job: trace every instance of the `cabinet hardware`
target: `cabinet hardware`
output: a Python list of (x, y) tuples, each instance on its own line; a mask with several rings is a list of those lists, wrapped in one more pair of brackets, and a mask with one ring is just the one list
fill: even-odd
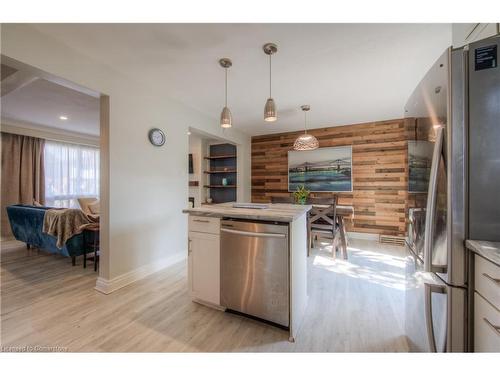
[(276, 233), (272, 233), (254, 232), (250, 232), (231, 229), (224, 229), (224, 228), (220, 230), (223, 232), (238, 235), (248, 236), (253, 237), (259, 237), (280, 238), (286, 238), (286, 234)]
[(500, 279), (497, 279), (493, 277), (486, 273), (482, 273), (482, 275), (492, 282), (500, 286)]
[(194, 222), (207, 223), (209, 223), (209, 221), (207, 220), (193, 219)]
[(492, 329), (499, 335), (500, 335), (500, 326), (495, 325), (490, 322), (487, 318), (483, 317), (483, 319), (488, 326)]

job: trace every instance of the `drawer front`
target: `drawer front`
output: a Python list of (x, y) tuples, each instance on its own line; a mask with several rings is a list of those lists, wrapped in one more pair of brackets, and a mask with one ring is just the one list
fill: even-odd
[(199, 216), (193, 216), (189, 215), (189, 231), (201, 232), (203, 233), (220, 234), (220, 218), (216, 218)]
[(475, 289), (487, 300), (498, 309), (500, 310), (500, 268), (494, 264), (477, 255), (475, 257)]
[(490, 304), (480, 295), (476, 291), (474, 301), (475, 308), (474, 315), (474, 352), (500, 352), (500, 311), (495, 308)]

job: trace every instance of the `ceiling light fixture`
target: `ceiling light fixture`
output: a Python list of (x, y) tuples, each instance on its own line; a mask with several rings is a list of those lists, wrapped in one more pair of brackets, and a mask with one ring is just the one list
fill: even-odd
[(58, 117), (60, 118), (59, 119), (64, 121), (69, 119), (67, 118), (69, 117), (62, 115)]
[(296, 139), (292, 148), (297, 151), (304, 151), (317, 149), (319, 147), (319, 143), (317, 139), (312, 135), (307, 133), (307, 113), (310, 109), (310, 105), (302, 105), (301, 108), (304, 113), (305, 132)]
[(225, 105), (221, 113), (220, 118), (220, 126), (223, 128), (231, 128), (232, 126), (232, 116), (230, 111), (228, 107), (227, 106), (227, 75), (228, 67), (229, 69), (232, 65), (232, 61), (228, 58), (222, 58), (219, 60), (219, 64), (225, 69)]
[(267, 122), (273, 122), (277, 120), (277, 115), (276, 106), (273, 98), (272, 97), (272, 90), (271, 92), (272, 84), (272, 55), (277, 52), (277, 45), (273, 43), (266, 43), (263, 47), (264, 52), (269, 56), (269, 97), (266, 102), (264, 110), (264, 120)]

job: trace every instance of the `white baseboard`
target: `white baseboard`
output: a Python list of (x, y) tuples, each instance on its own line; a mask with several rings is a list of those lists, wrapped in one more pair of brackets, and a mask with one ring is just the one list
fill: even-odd
[(379, 239), (379, 235), (377, 234), (371, 233), (351, 232), (347, 232), (347, 237), (351, 239), (360, 239), (367, 240), (378, 241)]
[(186, 259), (186, 254), (180, 253), (159, 260), (153, 263), (142, 266), (112, 279), (105, 279), (101, 277), (97, 278), (95, 289), (100, 292), (105, 294), (109, 294), (119, 289), (154, 273)]

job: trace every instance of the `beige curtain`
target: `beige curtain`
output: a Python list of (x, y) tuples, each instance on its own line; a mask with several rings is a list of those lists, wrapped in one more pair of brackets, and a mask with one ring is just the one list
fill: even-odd
[(38, 138), (31, 137), (1, 132), (1, 238), (6, 239), (12, 237), (12, 235), (6, 211), (6, 207), (13, 204), (33, 204), (34, 199), (43, 205), (45, 201), (44, 160), (44, 150), (45, 140)]

